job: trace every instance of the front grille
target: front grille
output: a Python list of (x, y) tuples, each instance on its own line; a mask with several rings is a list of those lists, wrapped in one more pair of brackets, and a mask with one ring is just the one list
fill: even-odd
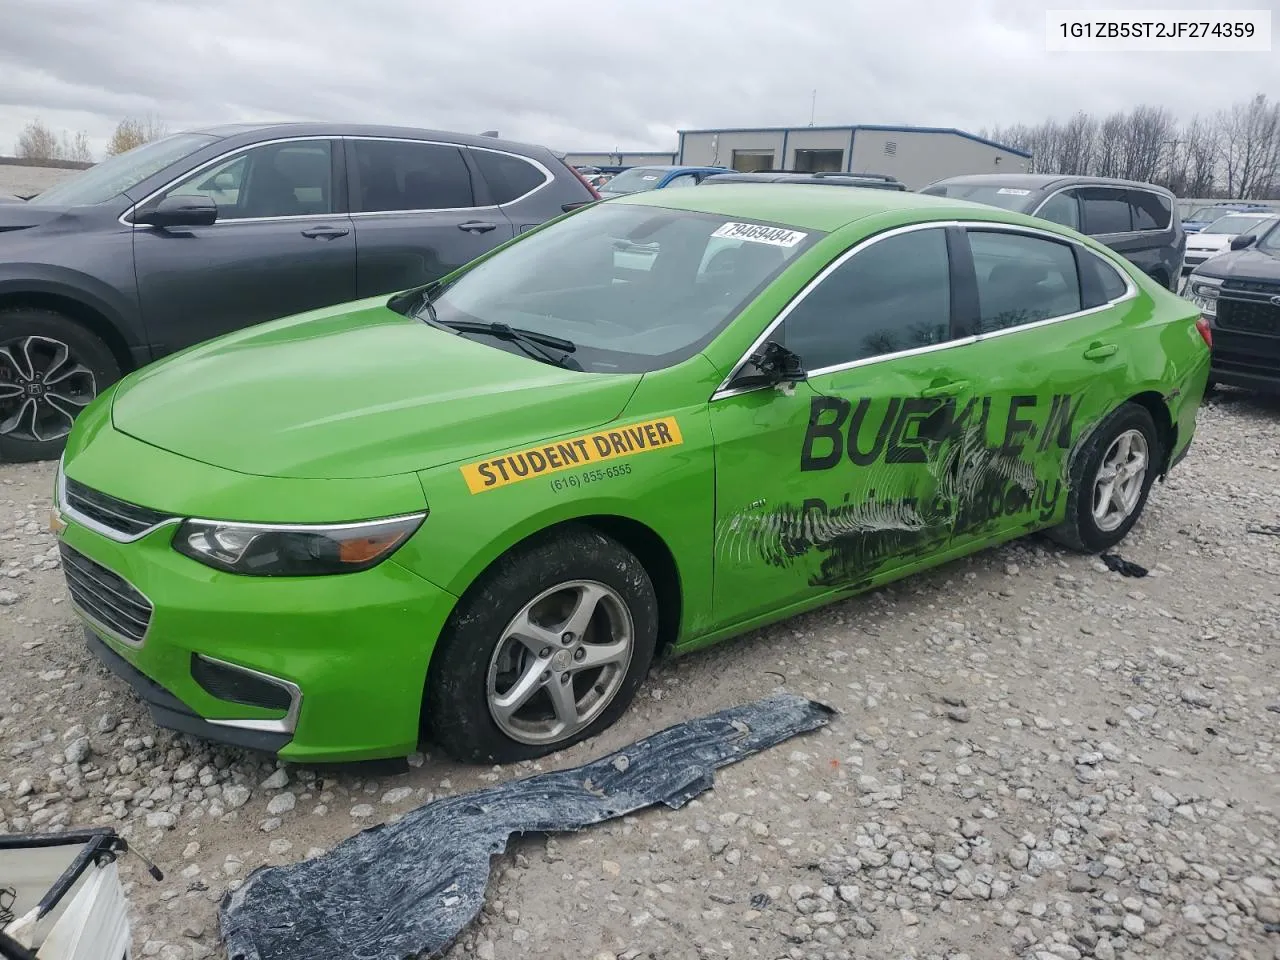
[(81, 611), (103, 628), (110, 630), (121, 639), (138, 645), (144, 640), (153, 612), (151, 602), (123, 578), (65, 544), (60, 542), (59, 549), (65, 578), (73, 601)]
[(191, 673), (194, 680), (208, 693), (215, 698), (239, 704), (270, 709), (287, 710), (291, 704), (291, 695), (287, 689), (262, 677), (193, 654), (191, 660)]
[(172, 519), (172, 515), (124, 501), (92, 489), (68, 477), (64, 479), (65, 507), (104, 526), (125, 536), (134, 537), (151, 528)]
[(1216, 322), (1224, 328), (1259, 334), (1280, 335), (1280, 306), (1261, 301), (1231, 299), (1219, 297)]
[(1221, 287), (1225, 291), (1237, 290), (1248, 293), (1259, 294), (1266, 296), (1280, 295), (1280, 282), (1264, 280), (1226, 279)]

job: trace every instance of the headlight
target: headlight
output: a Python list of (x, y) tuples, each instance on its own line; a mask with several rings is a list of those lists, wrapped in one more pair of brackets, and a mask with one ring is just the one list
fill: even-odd
[(1220, 293), (1221, 279), (1213, 278), (1197, 277), (1193, 275), (1188, 285), (1188, 293), (1200, 308), (1204, 315), (1216, 317), (1216, 302)]
[(315, 576), (356, 572), (371, 568), (387, 558), (415, 532), (428, 515), (424, 512), (414, 515), (347, 524), (317, 525), (284, 525), (237, 523), (192, 519), (181, 523), (172, 543), (178, 552), (209, 566), (232, 573), (257, 576)]

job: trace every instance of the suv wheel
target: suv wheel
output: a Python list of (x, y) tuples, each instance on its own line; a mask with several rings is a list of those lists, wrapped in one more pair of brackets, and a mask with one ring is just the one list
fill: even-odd
[(30, 308), (16, 308), (0, 311), (0, 462), (26, 462), (58, 458), (76, 417), (99, 393), (120, 377), (119, 365), (108, 347), (97, 337), (69, 318), (56, 312)]

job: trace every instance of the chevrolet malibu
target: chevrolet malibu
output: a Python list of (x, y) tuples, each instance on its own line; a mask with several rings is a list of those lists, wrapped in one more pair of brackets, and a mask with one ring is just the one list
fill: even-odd
[(799, 185), (725, 185), (715, 190), (661, 191), (591, 205), (527, 233), (429, 286), (258, 325), (191, 348), (123, 378), (78, 417), (56, 477), (56, 523), (67, 584), (93, 653), (131, 683), (161, 725), (305, 762), (404, 756), (426, 736), (463, 761), (506, 762), (542, 755), (604, 730), (629, 706), (655, 655), (698, 648), (1036, 530), (1088, 553), (1112, 548), (1138, 520), (1152, 485), (1188, 451), (1209, 368), (1209, 333), (1198, 312), (1105, 247), (1064, 227), (988, 206), (909, 193)]

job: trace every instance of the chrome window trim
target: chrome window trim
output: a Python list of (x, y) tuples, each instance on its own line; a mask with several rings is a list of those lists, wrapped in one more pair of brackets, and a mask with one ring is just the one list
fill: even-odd
[(198, 658), (225, 668), (251, 675), (263, 681), (284, 689), (290, 695), (290, 704), (283, 718), (275, 719), (219, 719), (203, 718), (209, 724), (266, 733), (291, 734), (295, 733), (303, 698), (301, 688), (293, 682), (238, 664), (226, 661), (200, 653), (195, 653)]
[[(273, 138), (230, 149), (175, 178), (132, 205), (120, 215), (117, 222), (134, 229), (150, 229), (150, 225), (136, 223), (129, 219), (142, 207), (157, 197), (212, 166), (253, 149), (274, 144), (322, 140), (333, 141), (368, 140), (413, 143), (454, 147), (461, 150), (481, 150), (513, 157), (534, 166), (543, 176), (543, 182), (531, 190), (503, 204), (489, 204), (481, 206), (380, 211), (349, 211), (345, 213), (310, 214), (241, 218), (217, 221), (207, 226), (214, 227), (233, 224), (299, 221), (346, 217), (355, 218), (409, 214), (456, 212), (472, 210), (496, 210), (521, 202), (554, 182), (555, 176), (545, 165), (535, 158), (492, 147), (407, 137), (332, 134)], [(348, 197), (348, 207), (352, 205)]]
[(927, 229), (945, 229), (955, 227), (967, 230), (1002, 231), (1025, 235), (1073, 246), (1093, 255), (1118, 274), (1125, 283), (1124, 293), (1097, 306), (1072, 313), (985, 333), (833, 365), (806, 372), (808, 377), (838, 372), (915, 355), (921, 355), (973, 344), (984, 340), (1067, 321), (1099, 312), (1136, 297), (1138, 290), (1131, 277), (1108, 257), (1075, 239), (1041, 228), (993, 221), (947, 220), (913, 224), (891, 229), (862, 240), (844, 252), (807, 283), (752, 343), (709, 398), (713, 401), (765, 389), (760, 386), (730, 389), (729, 385), (754, 354), (796, 307), (820, 284), (846, 261), (875, 243), (891, 237)]
[(75, 521), (79, 525), (115, 542), (125, 544), (136, 542), (163, 528), (180, 523), (183, 518), (179, 516), (170, 517), (163, 521), (152, 525), (134, 535), (126, 534), (85, 515), (67, 503), (66, 492), (66, 476), (60, 460), (55, 487), (55, 507), (66, 519)]
[[(175, 178), (131, 206), (120, 215), (118, 222), (135, 229), (151, 229), (151, 225), (136, 223), (129, 219), (139, 209), (157, 197), (206, 169), (235, 156), (263, 146), (274, 144), (323, 140), (330, 141), (342, 139), (335, 135), (308, 135), (310, 136), (278, 137), (230, 149)], [(340, 213), (328, 213), (246, 218), (218, 221), (208, 226), (231, 224), (308, 220), (348, 216)]]

